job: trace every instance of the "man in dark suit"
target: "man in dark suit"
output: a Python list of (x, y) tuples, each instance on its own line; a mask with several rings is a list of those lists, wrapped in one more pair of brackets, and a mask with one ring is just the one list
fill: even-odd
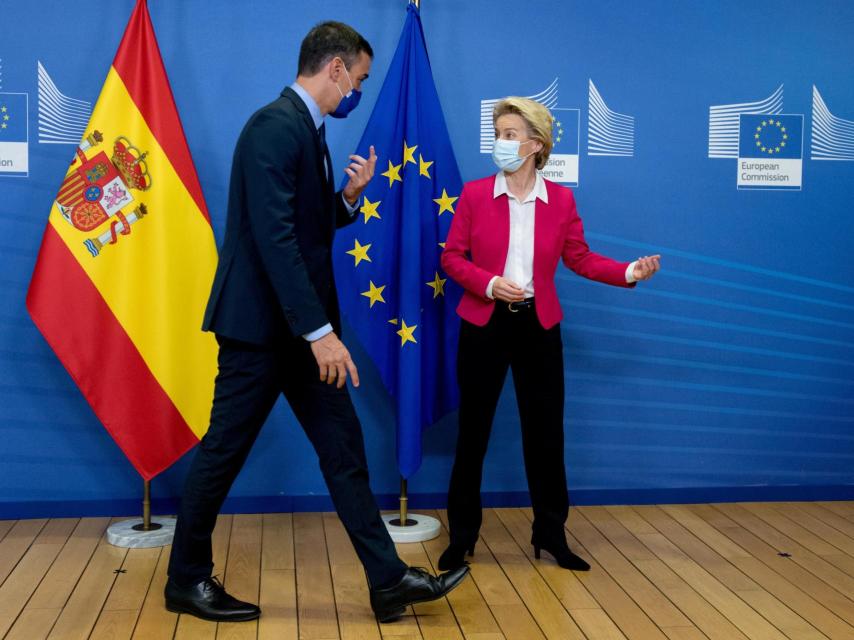
[(343, 117), (358, 104), (361, 84), (368, 76), (373, 54), (368, 42), (348, 25), (325, 21), (310, 31), (301, 45), (297, 80), (280, 97), (251, 116), (241, 134), (234, 153), (225, 238), (202, 328), (215, 332), (219, 345), (219, 365), (209, 430), (201, 441), (189, 473), (176, 527), (165, 592), (167, 609), (213, 620), (251, 620), (261, 615), (258, 606), (233, 599), (212, 575), (211, 536), (219, 510), (279, 394), (283, 393), (315, 449), (336, 510), (368, 575), (371, 604), (380, 622), (400, 616), (408, 604), (440, 598), (465, 578), (467, 567), (435, 577), (422, 570), (407, 567), (397, 556), (369, 486), (362, 432), (345, 384), (348, 374), (354, 386), (359, 386), (358, 371), (342, 341), (331, 254), (334, 231), (356, 219), (358, 198), (373, 175), (377, 157), (372, 146), (368, 158), (352, 155), (345, 171), (350, 179), (343, 190), (335, 192), (332, 164), (325, 140), (324, 115)]

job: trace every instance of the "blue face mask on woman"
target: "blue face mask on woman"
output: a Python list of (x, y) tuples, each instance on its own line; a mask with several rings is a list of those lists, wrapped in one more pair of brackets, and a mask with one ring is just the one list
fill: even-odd
[(328, 115), (336, 118), (345, 118), (352, 110), (356, 108), (360, 101), (361, 97), (361, 92), (355, 89), (345, 66), (344, 69), (350, 84), (351, 90), (345, 96), (337, 84), (335, 85), (342, 97), (336, 109)]
[(493, 161), (500, 170), (510, 173), (512, 173), (519, 169), (527, 158), (535, 152), (533, 152), (521, 157), (518, 154), (521, 145), (533, 140), (528, 140), (523, 142), (498, 138), (495, 141), (492, 154)]

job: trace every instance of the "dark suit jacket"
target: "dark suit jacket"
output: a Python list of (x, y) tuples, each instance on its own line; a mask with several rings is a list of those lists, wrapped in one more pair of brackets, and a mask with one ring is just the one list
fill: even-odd
[[(311, 332), (329, 322), (340, 336), (339, 310), (334, 281), (331, 251), (335, 228), (353, 222), (340, 194), (334, 191), (331, 162), (304, 102), (292, 89), (286, 88), (279, 98), (251, 116), (238, 139), (233, 159), (225, 237), (202, 329), (230, 338), (263, 345)], [(324, 162), (328, 166), (329, 180), (326, 176)]]

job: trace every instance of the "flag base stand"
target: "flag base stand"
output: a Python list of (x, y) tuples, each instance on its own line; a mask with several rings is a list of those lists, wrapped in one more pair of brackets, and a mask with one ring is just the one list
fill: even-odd
[(399, 515), (389, 514), (382, 517), (392, 539), (396, 543), (413, 543), (426, 541), (438, 537), (441, 529), (441, 523), (435, 518), (425, 515), (408, 513), (407, 480), (402, 478), (401, 482), (400, 511)]
[(150, 481), (144, 481), (143, 516), (142, 520), (132, 519), (115, 523), (107, 529), (107, 540), (110, 545), (125, 548), (151, 548), (165, 546), (171, 543), (174, 535), (176, 519), (168, 517), (151, 518)]
[(171, 544), (175, 528), (175, 518), (163, 517), (154, 517), (149, 523), (151, 527), (148, 531), (144, 529), (144, 522), (138, 518), (115, 523), (107, 529), (107, 542), (114, 546), (126, 548), (148, 548), (159, 547)]
[(394, 514), (382, 516), (392, 539), (395, 543), (411, 543), (427, 541), (439, 536), (441, 525), (439, 521), (432, 517), (419, 514), (410, 514), (406, 526), (401, 526), (399, 517)]

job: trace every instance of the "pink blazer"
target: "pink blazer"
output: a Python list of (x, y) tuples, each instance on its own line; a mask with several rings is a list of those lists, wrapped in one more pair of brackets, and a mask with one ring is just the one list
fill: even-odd
[[(442, 266), (448, 275), (466, 290), (456, 310), (460, 317), (478, 326), (487, 325), (497, 302), (485, 296), (487, 285), (493, 276), (503, 274), (509, 246), (509, 204), (507, 194), (493, 198), (495, 175), (464, 184), (441, 259)], [(548, 204), (536, 199), (535, 210), (534, 255), (533, 276), (537, 316), (542, 326), (547, 329), (558, 323), (563, 316), (554, 281), (558, 261), (562, 258), (567, 267), (583, 277), (615, 286), (632, 287), (624, 278), (629, 262), (619, 262), (591, 251), (585, 241), (582, 222), (577, 213), (573, 194), (570, 189), (546, 180)]]

